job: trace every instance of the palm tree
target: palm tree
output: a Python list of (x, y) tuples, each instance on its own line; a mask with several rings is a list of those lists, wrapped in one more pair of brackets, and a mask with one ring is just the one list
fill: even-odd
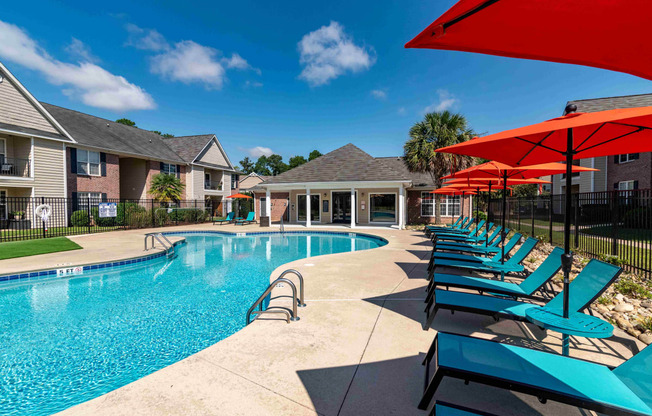
[[(404, 161), (408, 169), (412, 172), (428, 172), (437, 188), (441, 186), (441, 177), (452, 171), (466, 168), (474, 164), (473, 158), (465, 156), (456, 156), (444, 153), (436, 153), (437, 149), (463, 142), (472, 138), (475, 134), (469, 126), (467, 121), (463, 115), (450, 113), (449, 111), (427, 113), (423, 120), (414, 124), (409, 133), (410, 139), (404, 144)], [(435, 202), (435, 214), (437, 223), (441, 223), (441, 217), (439, 205), (439, 195)]]
[(176, 176), (164, 173), (159, 173), (153, 177), (149, 192), (157, 201), (166, 202), (179, 201), (182, 197), (185, 186)]

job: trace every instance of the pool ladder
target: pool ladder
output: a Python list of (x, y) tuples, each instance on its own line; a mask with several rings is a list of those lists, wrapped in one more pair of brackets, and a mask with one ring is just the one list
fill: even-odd
[[(263, 293), (252, 305), (247, 312), (246, 319), (247, 326), (251, 323), (251, 314), (259, 316), (266, 313), (273, 314), (284, 314), (287, 322), (300, 320), (297, 314), (297, 307), (305, 307), (304, 298), (304, 281), (302, 275), (297, 271), (293, 269), (287, 269), (278, 278), (273, 281)], [(291, 288), (292, 294), (292, 309), (280, 307), (275, 307), (263, 309), (263, 303), (266, 297), (271, 294), (272, 290), (282, 283), (286, 284)], [(297, 298), (297, 289), (295, 284), (290, 279), (283, 277), (288, 274), (295, 274), (299, 280), (299, 295)], [(254, 310), (258, 307), (258, 310)]]
[(174, 244), (166, 237), (161, 233), (146, 233), (144, 240), (144, 248), (146, 252), (148, 249), (148, 239), (152, 238), (151, 239), (151, 249), (155, 248), (155, 242), (158, 241), (160, 245), (162, 245), (165, 250), (167, 259), (172, 259), (176, 257), (175, 248)]

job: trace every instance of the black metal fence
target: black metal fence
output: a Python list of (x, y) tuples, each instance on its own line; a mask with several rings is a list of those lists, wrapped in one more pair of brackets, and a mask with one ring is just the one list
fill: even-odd
[[(642, 274), (649, 278), (652, 274), (652, 190), (638, 190), (579, 193), (572, 195), (571, 238), (571, 247), (593, 257), (610, 260), (620, 264), (628, 270)], [(563, 216), (565, 205), (565, 195), (544, 195), (533, 197), (507, 197), (506, 223), (509, 228), (561, 246), (563, 242)], [(493, 221), (499, 223), (501, 216), (501, 199), (491, 199), (489, 206), (489, 218)]]
[[(0, 199), (0, 242), (85, 234), (118, 230), (168, 226), (199, 223), (209, 221), (213, 215), (219, 215), (211, 200), (188, 200), (166, 203), (153, 200), (138, 200), (85, 198), (7, 197)], [(104, 203), (115, 203), (115, 217), (104, 217)], [(46, 222), (36, 211), (38, 207), (47, 204), (50, 208), (50, 214)]]

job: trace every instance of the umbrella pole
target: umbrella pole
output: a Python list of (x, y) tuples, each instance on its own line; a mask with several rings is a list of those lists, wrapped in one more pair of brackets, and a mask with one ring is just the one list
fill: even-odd
[[(478, 200), (476, 200), (476, 224), (475, 235), (477, 238), (478, 232), (478, 227), (477, 227), (479, 216), (479, 207)], [(480, 197), (479, 196), (479, 187), (477, 187), (476, 198)]]
[[(488, 185), (487, 205), (487, 221), (489, 221), (489, 213), (491, 197), (491, 188), (492, 184), (490, 181)], [(487, 246), (488, 248), (489, 243), (488, 239), (490, 230), (487, 230), (486, 238), (486, 242), (485, 246)]]
[[(572, 198), (571, 196), (572, 178), (573, 144), (573, 131), (570, 127), (567, 131), (566, 166), (566, 178), (565, 201), (564, 228), (564, 254), (562, 257), (563, 285), (563, 318), (569, 318), (569, 293), (570, 273), (572, 268), (573, 254), (570, 250), (570, 222)], [(569, 354), (569, 335), (563, 333), (562, 346), (562, 354), (568, 356)]]
[[(502, 221), (501, 240), (502, 250), (501, 248), (502, 253), (501, 258), (501, 265), (504, 265), (505, 255), (505, 244), (506, 234), (505, 230), (506, 222), (506, 202), (507, 180), (507, 173), (505, 170), (503, 180), (502, 210)], [(501, 271), (501, 281), (504, 281), (504, 267)]]

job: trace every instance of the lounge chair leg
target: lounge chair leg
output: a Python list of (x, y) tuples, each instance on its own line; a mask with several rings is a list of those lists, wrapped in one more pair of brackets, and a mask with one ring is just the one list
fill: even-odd
[(540, 403), (545, 404), (547, 403), (547, 399), (542, 397), (537, 397), (537, 398)]

